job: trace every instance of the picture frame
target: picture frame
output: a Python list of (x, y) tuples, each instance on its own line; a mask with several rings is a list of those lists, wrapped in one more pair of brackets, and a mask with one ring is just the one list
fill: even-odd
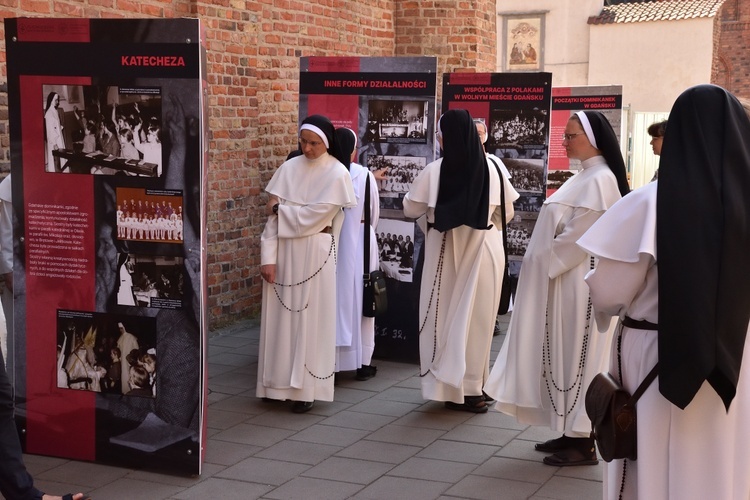
[(512, 15), (503, 16), (503, 38), (501, 46), (503, 47), (503, 72), (520, 72), (543, 71), (544, 43), (544, 23), (545, 17), (544, 13), (534, 14)]

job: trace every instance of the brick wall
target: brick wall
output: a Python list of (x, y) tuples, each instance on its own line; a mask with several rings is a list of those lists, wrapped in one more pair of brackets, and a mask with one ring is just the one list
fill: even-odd
[[(0, 0), (1, 18), (34, 16), (104, 18), (199, 17), (206, 27), (209, 94), (210, 162), (208, 172), (208, 276), (210, 325), (215, 328), (258, 313), (260, 307), (259, 236), (265, 223), (263, 190), (276, 167), (296, 145), (298, 74), (300, 56), (335, 55), (386, 56), (438, 56), (439, 73), (459, 70), (489, 72), (495, 69), (495, 2), (491, 0), (366, 0), (213, 0), (83, 0)], [(0, 173), (9, 171), (9, 159), (4, 27), (0, 23)]]
[(395, 0), (395, 21), (396, 55), (405, 56), (434, 56), (438, 58), (438, 94), (441, 90), (443, 73), (462, 71), (483, 72), (494, 72), (496, 67), (496, 46), (495, 39), (496, 11), (495, 0)]
[(728, 90), (739, 96), (750, 98), (750, 52), (748, 48), (750, 44), (750, 2), (739, 0), (727, 0), (722, 7), (715, 21), (714, 38), (714, 53), (712, 69), (712, 83), (723, 86)]

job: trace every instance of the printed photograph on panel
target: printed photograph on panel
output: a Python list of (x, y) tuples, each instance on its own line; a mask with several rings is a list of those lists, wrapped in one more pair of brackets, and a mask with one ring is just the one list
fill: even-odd
[(156, 321), (151, 317), (130, 317), (81, 311), (57, 310), (57, 387), (69, 389), (152, 398), (156, 397), (157, 362), (156, 343)]
[(427, 120), (429, 103), (425, 101), (391, 100), (370, 100), (368, 111), (368, 124), (363, 142), (427, 143)]
[(376, 232), (377, 242), (380, 254), (380, 267), (387, 277), (403, 282), (412, 282), (415, 252), (414, 239), (415, 223), (380, 218)]
[(183, 257), (140, 255), (129, 253), (119, 253), (117, 266), (118, 280), (117, 305), (134, 306), (167, 309), (178, 309), (183, 307), (184, 287)]
[(116, 213), (117, 239), (123, 240), (168, 243), (183, 243), (183, 200), (182, 191), (117, 187), (117, 209)]
[(43, 85), (45, 164), (45, 172), (105, 175), (120, 175), (150, 177), (160, 177), (162, 173), (162, 108), (161, 89), (157, 87), (132, 87), (65, 85)]
[(520, 193), (526, 192), (539, 193), (544, 192), (545, 185), (544, 170), (544, 160), (538, 159), (509, 159), (505, 158), (503, 162), (511, 175), (511, 182), (514, 188)]

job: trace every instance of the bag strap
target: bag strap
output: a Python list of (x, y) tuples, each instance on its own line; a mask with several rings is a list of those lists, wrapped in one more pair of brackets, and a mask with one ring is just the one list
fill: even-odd
[(500, 179), (501, 193), (501, 212), (502, 220), (501, 224), (502, 228), (502, 237), (505, 260), (505, 265), (506, 273), (509, 266), (508, 258), (507, 239), (507, 231), (506, 212), (505, 201), (504, 178), (497, 163), (491, 157), (487, 157), (494, 165)]
[[(626, 404), (627, 406), (634, 407), (638, 400), (658, 375), (658, 362), (657, 362), (638, 387)], [(623, 385), (622, 380), (621, 347), (622, 335), (622, 326), (629, 326), (625, 323), (634, 324), (633, 320), (626, 316), (627, 321), (621, 320), (617, 342), (618, 368), (620, 381), (620, 385)], [(649, 330), (654, 329), (658, 329), (658, 325), (646, 322), (641, 322), (645, 325), (647, 324)], [(655, 326), (657, 328), (650, 328)]]
[(634, 406), (638, 400), (648, 387), (655, 379), (658, 374), (658, 363), (657, 363), (642, 382), (631, 397), (627, 404), (630, 406)]
[(366, 174), (364, 213), (365, 224), (364, 229), (364, 276), (367, 280), (369, 277), (369, 264), (370, 256), (369, 258), (370, 244), (370, 174), (368, 170)]

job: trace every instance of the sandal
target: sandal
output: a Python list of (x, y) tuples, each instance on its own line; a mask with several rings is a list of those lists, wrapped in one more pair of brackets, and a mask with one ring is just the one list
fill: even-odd
[(577, 448), (570, 448), (558, 452), (543, 459), (543, 463), (547, 465), (560, 467), (569, 466), (578, 466), (595, 465), (599, 463), (594, 449), (589, 452), (585, 452)]
[(463, 404), (455, 403), (451, 401), (445, 401), (445, 407), (452, 410), (461, 411), (466, 411), (474, 413), (483, 413), (487, 412), (489, 408), (486, 403), (483, 396), (465, 396)]
[(537, 451), (548, 453), (555, 453), (575, 446), (576, 442), (575, 439), (564, 435), (560, 437), (555, 439), (551, 439), (542, 443), (536, 443), (533, 448)]

